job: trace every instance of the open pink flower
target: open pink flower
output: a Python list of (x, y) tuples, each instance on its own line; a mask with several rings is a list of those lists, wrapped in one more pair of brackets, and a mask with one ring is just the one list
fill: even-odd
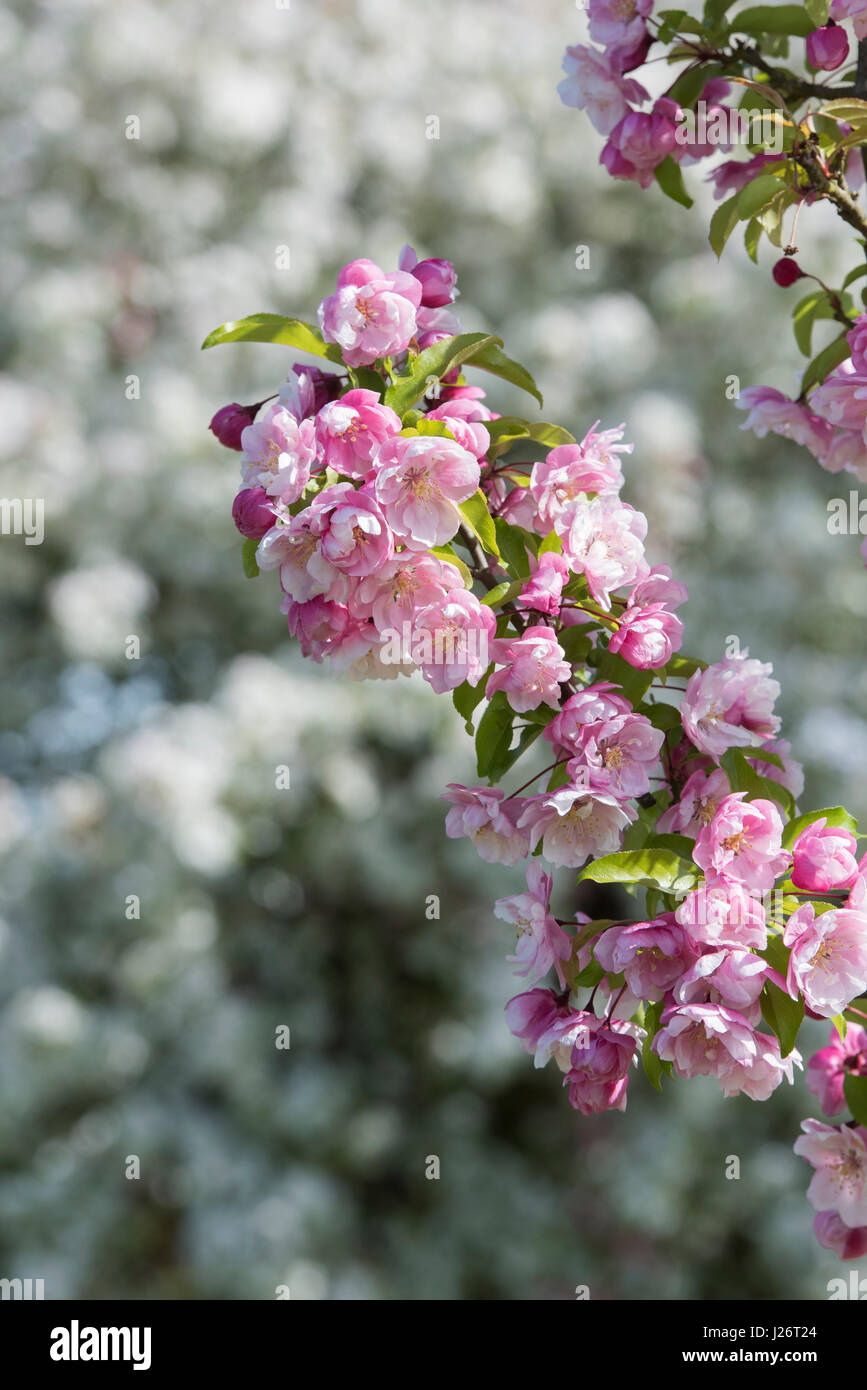
[(489, 666), (489, 644), (496, 630), (496, 619), (490, 608), (482, 604), (470, 591), (455, 589), (417, 613), (412, 636), (412, 658), (421, 667), (424, 677), (438, 694), (451, 690), (466, 681), (475, 687)]
[(773, 887), (774, 881), (788, 866), (791, 856), (781, 848), (783, 824), (776, 804), (763, 799), (746, 801), (744, 792), (731, 794), (722, 801), (709, 824), (698, 833), (693, 854), (694, 861), (706, 872), (724, 876), (739, 882), (752, 891), (762, 893)]
[(815, 1053), (808, 1063), (806, 1079), (808, 1089), (819, 1098), (822, 1109), (828, 1115), (834, 1115), (845, 1109), (844, 1081), (847, 1074), (867, 1076), (867, 1032), (861, 1027), (850, 1023), (847, 1027), (845, 1037), (841, 1039), (835, 1026), (831, 1030), (829, 1044)]
[(583, 1115), (591, 1115), (613, 1109), (626, 1111), (629, 1066), (636, 1056), (636, 1038), (628, 1023), (614, 1020), (607, 1024), (589, 1014), (585, 1030), (577, 1038), (572, 1048), (570, 1069), (564, 1078), (564, 1085), (568, 1086), (570, 1104)]
[(618, 627), (611, 635), (609, 642), (610, 651), (623, 656), (625, 660), (638, 669), (654, 669), (664, 666), (682, 643), (683, 625), (677, 616), (669, 611), (664, 603), (659, 602), (640, 607), (629, 606), (620, 616)]
[(810, 824), (794, 842), (792, 882), (796, 887), (810, 892), (825, 893), (834, 889), (850, 889), (858, 873), (857, 841), (849, 830), (827, 826), (827, 819), (823, 817)]
[(677, 1004), (702, 1003), (715, 1003), (740, 1013), (752, 1027), (756, 1027), (763, 1017), (759, 1000), (766, 980), (773, 973), (767, 962), (753, 952), (739, 948), (730, 949), (726, 947), (700, 955), (675, 984), (673, 992)]
[(576, 757), (569, 762), (567, 769), (570, 779), (578, 783), (584, 774), (586, 785), (611, 793), (620, 798), (640, 797), (649, 791), (651, 771), (656, 767), (664, 737), (663, 731), (655, 728), (645, 716), (630, 713), (616, 716), (610, 720), (585, 726), (577, 741)]
[(558, 85), (557, 90), (561, 100), (567, 106), (585, 109), (596, 130), (607, 136), (630, 110), (630, 103), (640, 103), (648, 98), (648, 93), (636, 80), (623, 77), (617, 59), (586, 46), (577, 45), (567, 48), (562, 65), (567, 75)]
[(462, 582), (459, 570), (453, 565), (429, 553), (404, 549), (394, 555), (378, 570), (361, 581), (351, 601), (353, 609), (359, 616), (371, 617), (379, 631), (392, 630), (401, 631), (404, 624), (412, 625), (418, 612), (431, 604), (443, 601), (450, 590), (460, 589)]
[(657, 826), (660, 833), (679, 833), (695, 837), (703, 827), (709, 824), (722, 800), (730, 793), (730, 785), (724, 770), (716, 768), (709, 773), (699, 770), (691, 774), (681, 789), (680, 799), (660, 816)]
[(242, 454), (242, 484), (244, 488), (262, 487), (269, 497), (289, 504), (299, 499), (318, 461), (313, 422), (308, 420), (299, 422), (289, 410), (276, 402), (269, 407), (258, 421), (246, 427), (241, 434)]
[(690, 677), (681, 707), (682, 723), (688, 738), (699, 750), (718, 760), (730, 747), (754, 744), (775, 737), (781, 721), (772, 712), (774, 703), (780, 691), (779, 683), (769, 678), (773, 667), (750, 658), (745, 651), (736, 656), (728, 656), (704, 670), (697, 671)]
[(593, 1014), (572, 1008), (568, 994), (557, 995), (550, 989), (535, 988), (512, 998), (505, 1007), (507, 1024), (513, 1034), (520, 1038), (526, 1051), (534, 1056), (535, 1068), (543, 1067), (553, 1058), (560, 1071), (567, 1073), (572, 1066), (572, 1050), (577, 1041), (585, 1041), (589, 1039), (591, 1029), (598, 1021)]
[(421, 304), (422, 286), (414, 276), (402, 271), (387, 274), (371, 261), (358, 260), (343, 268), (337, 278), (337, 292), (322, 301), (318, 311), (319, 324), (325, 339), (339, 346), (346, 364), (353, 368), (372, 363), (381, 357), (392, 356), (405, 350), (416, 332), (416, 311)]
[(526, 868), (527, 892), (499, 899), (494, 906), (494, 913), (500, 919), (513, 924), (517, 928), (518, 938), (514, 955), (508, 957), (509, 961), (518, 965), (517, 974), (531, 975), (534, 980), (541, 978), (554, 966), (561, 988), (566, 984), (562, 963), (571, 957), (572, 939), (550, 914), (550, 899), (553, 880), (544, 871), (538, 860), (533, 860)]
[(646, 31), (645, 20), (653, 8), (653, 0), (589, 0), (588, 6), (590, 38), (604, 47), (634, 48), (642, 39)]
[(472, 496), (479, 487), (480, 467), (475, 456), (456, 442), (444, 437), (422, 435), (390, 438), (381, 445), (376, 456), (375, 494), (394, 532), (410, 549), (425, 549), (446, 544), (457, 532), (461, 519), (458, 504)]
[(794, 1151), (812, 1165), (815, 1171), (807, 1192), (808, 1201), (818, 1212), (835, 1211), (846, 1226), (856, 1228), (867, 1226), (867, 1131), (862, 1127), (833, 1127), (815, 1119), (804, 1119), (801, 1126), (803, 1134), (794, 1144)]
[(579, 691), (564, 703), (559, 713), (545, 728), (544, 734), (558, 753), (580, 754), (584, 743), (585, 730), (587, 726), (604, 722), (633, 713), (632, 706), (611, 682), (598, 682)]
[(363, 487), (356, 490), (349, 481), (335, 484), (319, 493), (312, 506), (319, 528), (321, 553), (327, 563), (346, 574), (358, 578), (366, 576), (382, 568), (394, 553), (393, 537), (378, 503)]
[(613, 129), (599, 159), (612, 176), (638, 182), (642, 188), (648, 188), (653, 181), (655, 169), (669, 156), (679, 159), (682, 155), (684, 147), (677, 139), (677, 127), (675, 123), (680, 110), (676, 102), (664, 97), (656, 101), (651, 112), (629, 111)]
[(846, 1225), (835, 1210), (816, 1213), (813, 1226), (814, 1234), (821, 1245), (837, 1254), (841, 1260), (859, 1259), (867, 1253), (867, 1225), (853, 1228)]
[(829, 446), (833, 433), (833, 427), (829, 421), (822, 419), (810, 409), (794, 401), (778, 390), (767, 386), (757, 386), (744, 389), (736, 402), (737, 408), (750, 412), (741, 429), (752, 429), (761, 439), (770, 431), (804, 446), (817, 457), (821, 457)]
[(660, 1001), (672, 986), (695, 962), (695, 953), (684, 932), (671, 914), (665, 914), (650, 921), (610, 927), (595, 941), (594, 957), (604, 970), (624, 975), (626, 983), (637, 1000)]
[(765, 949), (767, 945), (766, 913), (762, 900), (751, 893), (740, 883), (722, 876), (711, 876), (697, 889), (687, 895), (675, 911), (676, 920), (683, 925), (696, 948), (713, 949), (724, 947)]
[(498, 689), (504, 691), (511, 706), (517, 713), (532, 710), (544, 703), (556, 709), (560, 702), (560, 684), (570, 679), (572, 671), (552, 629), (543, 625), (526, 627), (520, 636), (495, 640), (491, 644), (491, 655), (494, 662), (503, 666), (489, 677), (486, 687), (486, 695), (489, 700)]
[(785, 1077), (791, 1083), (793, 1079), (793, 1065), (800, 1065), (801, 1058), (795, 1051), (782, 1059), (778, 1039), (767, 1034), (756, 1032), (739, 1012), (716, 1004), (689, 1004), (666, 1010), (652, 1045), (661, 1059), (671, 1061), (677, 1074), (686, 1078), (702, 1075), (714, 1076), (726, 1096), (744, 1093), (754, 1100), (766, 1100)]
[(458, 399), (448, 401), (427, 412), (426, 418), (440, 421), (450, 432), (458, 443), (480, 460), (484, 459), (490, 447), (490, 437), (483, 420), (491, 418), (491, 412), (474, 400)]
[(400, 433), (401, 421), (394, 411), (381, 403), (376, 393), (368, 390), (356, 389), (347, 392), (339, 399), (325, 404), (314, 420), (316, 440), (325, 464), (344, 477), (361, 479), (368, 473), (377, 447), (384, 439)]
[(595, 424), (580, 443), (560, 445), (551, 450), (544, 459), (533, 464), (529, 489), (537, 504), (540, 522), (546, 534), (579, 497), (595, 494), (613, 494), (618, 492), (624, 482), (618, 454), (632, 452), (633, 445), (620, 443), (625, 429), (623, 425), (598, 433)]
[(788, 991), (794, 998), (801, 991), (808, 1007), (821, 1017), (830, 1018), (842, 1012), (857, 995), (867, 990), (867, 914), (846, 908), (834, 909), (817, 915), (812, 903), (805, 903), (790, 916), (783, 935), (784, 944), (791, 948), (787, 979)]
[(592, 792), (580, 787), (566, 786), (552, 793), (526, 799), (526, 807), (518, 823), (520, 827), (529, 829), (532, 850), (541, 840), (543, 856), (550, 862), (567, 867), (579, 868), (590, 858), (616, 851), (620, 847), (622, 832), (635, 817), (635, 812), (607, 793)]
[(611, 495), (604, 495), (568, 508), (556, 524), (563, 541), (563, 552), (575, 572), (586, 576), (591, 595), (606, 610), (610, 609), (612, 591), (625, 585), (632, 585), (650, 571), (644, 556), (644, 542), (647, 532), (647, 521), (643, 514)]
[(560, 554), (548, 551), (542, 554), (531, 577), (524, 585), (515, 602), (518, 608), (535, 611), (551, 616), (559, 614), (562, 591), (570, 576), (568, 561)]
[(515, 865), (525, 858), (529, 852), (529, 838), (526, 832), (517, 829), (517, 819), (522, 809), (522, 802), (505, 800), (502, 789), (481, 787), (467, 788), (451, 782), (440, 796), (455, 803), (446, 816), (445, 828), (448, 838), (469, 838), (482, 859), (488, 862)]

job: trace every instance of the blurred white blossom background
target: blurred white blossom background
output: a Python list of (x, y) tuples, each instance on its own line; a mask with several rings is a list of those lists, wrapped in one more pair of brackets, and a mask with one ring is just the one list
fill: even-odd
[[(0, 735), (0, 1275), (45, 1278), (47, 1297), (271, 1298), (280, 1283), (305, 1299), (571, 1298), (581, 1282), (597, 1297), (821, 1297), (835, 1262), (812, 1244), (804, 1167), (790, 1153), (799, 1118), (813, 1109), (803, 1084), (766, 1107), (719, 1099), (713, 1083), (670, 1087), (661, 1099), (636, 1083), (627, 1115), (588, 1120), (571, 1113), (555, 1077), (534, 1071), (505, 1028), (501, 1009), (513, 986), (491, 900), (512, 888), (464, 844), (445, 841), (440, 788), (472, 774), (468, 743), (448, 704), (415, 680), (358, 687), (302, 662), (289, 644), (271, 580), (245, 581), (229, 512), (238, 462), (205, 432), (216, 407), (276, 391), (292, 358), (267, 345), (197, 351), (215, 324), (263, 308), (311, 317), (341, 263), (361, 255), (392, 266), (402, 242), (457, 263), (464, 325), (493, 328), (538, 377), (549, 417), (576, 431), (625, 419), (635, 444), (626, 496), (650, 516), (653, 560), (670, 562), (690, 587), (687, 648), (715, 660), (729, 632), (777, 667), (787, 734), (808, 770), (808, 800), (867, 812), (866, 580), (854, 540), (827, 536), (824, 502), (841, 490), (799, 449), (742, 435), (724, 378), (791, 386), (798, 365), (785, 323), (786, 295), (735, 248), (718, 267), (703, 238), (711, 196), (694, 172), (692, 214), (602, 174), (593, 129), (555, 96), (562, 49), (583, 35), (584, 15), (566, 0), (439, 0), (417, 9), (388, 0), (211, 1), (20, 0), (0, 13), (4, 254), (0, 261), (0, 495), (45, 498), (45, 544), (0, 536), (3, 606)], [(835, 225), (811, 226), (813, 262), (833, 274), (853, 257)], [(742, 1157), (741, 1181), (723, 1178), (729, 1153)], [(291, 790), (274, 790), (275, 765), (291, 768)], [(425, 920), (425, 897), (440, 896), (442, 920)], [(424, 1180), (428, 1154), (441, 1157), (441, 1180)], [(291, 1027), (290, 1051), (274, 1048), (275, 1028)], [(141, 1157), (141, 1179), (125, 1178), (127, 1156)], [(520, 404), (497, 385), (494, 408)]]

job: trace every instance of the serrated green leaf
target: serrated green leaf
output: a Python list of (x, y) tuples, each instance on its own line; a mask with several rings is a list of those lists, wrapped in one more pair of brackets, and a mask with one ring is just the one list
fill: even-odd
[(794, 1000), (771, 981), (766, 980), (760, 1000), (763, 1018), (780, 1042), (780, 1050), (783, 1057), (787, 1056), (794, 1047), (805, 1010), (803, 997)]
[[(720, 759), (720, 764), (726, 772), (733, 792), (745, 792), (748, 799), (774, 800), (781, 806), (787, 816), (791, 816), (795, 808), (794, 799), (788, 789), (771, 779), (760, 774), (748, 760), (745, 750), (736, 747), (726, 751)], [(761, 759), (761, 749), (755, 749), (754, 756)]]
[(489, 512), (484, 494), (479, 488), (466, 502), (459, 504), (459, 510), (465, 523), (480, 542), (485, 550), (499, 558), (500, 554), (497, 542), (497, 536), (494, 521)]
[(844, 97), (826, 102), (819, 110), (820, 114), (828, 116), (838, 122), (844, 122), (853, 126), (860, 124), (867, 124), (867, 101), (852, 97)]
[(319, 329), (313, 325), (300, 320), (271, 313), (262, 312), (248, 316), (241, 320), (224, 323), (207, 336), (202, 345), (203, 350), (220, 344), (244, 341), (270, 343), (293, 347), (301, 351), (337, 362), (342, 362), (340, 350), (336, 344), (326, 343)]
[(777, 197), (783, 190), (780, 180), (772, 174), (761, 174), (750, 182), (736, 195), (738, 219), (742, 221), (753, 218)]
[(758, 247), (760, 242), (763, 229), (762, 224), (758, 219), (754, 218), (747, 225), (745, 230), (744, 241), (747, 252), (753, 262), (758, 264)]
[(520, 439), (528, 439), (549, 449), (576, 442), (574, 436), (568, 431), (561, 427), (548, 422), (532, 422), (520, 417), (506, 416), (484, 423), (492, 442), (492, 446), (488, 453), (490, 457), (497, 458), (508, 451), (514, 442)]
[(384, 403), (402, 417), (426, 392), (432, 379), (439, 380), (451, 370), (461, 365), (485, 346), (497, 348), (503, 341), (493, 335), (476, 332), (457, 335), (434, 343), (409, 361), (409, 369), (407, 373), (394, 379), (384, 396)]
[(791, 849), (799, 835), (810, 825), (814, 824), (817, 820), (824, 818), (828, 827), (847, 829), (856, 835), (858, 831), (858, 822), (843, 806), (837, 806), (810, 811), (790, 821), (785, 827), (782, 838), (783, 849)]
[(249, 578), (254, 578), (258, 576), (260, 572), (256, 557), (257, 550), (259, 542), (253, 538), (249, 538), (244, 540), (242, 548), (242, 565), (245, 576)]
[(654, 178), (666, 196), (683, 206), (689, 208), (693, 207), (693, 200), (687, 193), (680, 165), (669, 155), (654, 169)]

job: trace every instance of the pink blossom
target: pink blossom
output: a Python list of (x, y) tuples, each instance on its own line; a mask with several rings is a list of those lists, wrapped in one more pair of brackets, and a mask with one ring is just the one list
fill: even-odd
[[(513, 866), (525, 858), (529, 852), (529, 840), (526, 832), (517, 829), (517, 819), (522, 807), (521, 802), (505, 800), (503, 791), (498, 788), (467, 788), (455, 783), (450, 783), (440, 797), (455, 803), (447, 814), (445, 823), (446, 833), (449, 838), (469, 838), (483, 861)], [(541, 874), (541, 866), (535, 865), (538, 870)]]
[(446, 402), (428, 412), (426, 418), (441, 421), (460, 445), (480, 460), (484, 459), (490, 447), (490, 437), (483, 422), (484, 418), (490, 418), (490, 412), (474, 401), (458, 399)]
[(798, 836), (793, 847), (794, 866), (792, 876), (794, 886), (811, 892), (826, 893), (835, 889), (850, 889), (854, 883), (858, 871), (856, 838), (849, 830), (827, 826), (827, 818), (822, 817), (811, 824)]
[[(863, 435), (867, 414), (867, 375), (857, 373), (851, 358), (836, 367), (811, 393), (809, 404), (815, 418), (821, 418), (823, 428), (827, 433), (821, 448), (807, 444), (818, 459), (823, 460), (831, 453), (834, 444), (833, 430), (828, 427), (834, 426), (841, 430)], [(841, 449), (838, 443), (835, 454)]]
[(753, 1028), (763, 1019), (759, 1001), (766, 979), (774, 974), (767, 962), (750, 951), (740, 948), (723, 948), (699, 956), (674, 985), (674, 997), (678, 1004), (703, 1003), (719, 1004), (742, 1015)]
[(449, 591), (445, 598), (429, 605), (416, 614), (413, 638), (413, 658), (421, 668), (424, 677), (438, 694), (453, 689), (466, 681), (475, 687), (489, 666), (488, 644), (496, 629), (496, 619), (490, 608), (482, 604), (471, 592), (457, 588)]
[(655, 669), (665, 665), (682, 643), (683, 625), (675, 614), (671, 613), (663, 603), (652, 603), (641, 607), (628, 607), (620, 617), (617, 629), (611, 635), (608, 648), (615, 654), (619, 653), (630, 664), (639, 669)]
[(589, 0), (588, 6), (590, 38), (608, 48), (615, 46), (627, 49), (633, 48), (640, 43), (646, 31), (645, 19), (652, 10), (653, 0)]
[(533, 1056), (536, 1069), (544, 1066), (553, 1058), (560, 1071), (568, 1074), (572, 1065), (572, 1051), (576, 1043), (586, 1044), (599, 1021), (593, 1014), (575, 1009), (570, 1005), (568, 993), (559, 996), (549, 989), (536, 988), (515, 997), (508, 1002), (505, 1008), (507, 1024), (512, 1032), (522, 1040), (525, 1050)]
[[(788, 789), (796, 801), (804, 791), (804, 774), (802, 765), (790, 757), (791, 746), (786, 740), (777, 739), (764, 742), (761, 750), (757, 749), (753, 754), (748, 755), (748, 761), (760, 774)], [(765, 762), (762, 758), (762, 750), (778, 756), (783, 764), (782, 768), (771, 762)]]
[(613, 496), (602, 496), (575, 506), (567, 512), (568, 528), (561, 531), (563, 538), (563, 551), (573, 570), (586, 576), (591, 595), (607, 611), (611, 606), (611, 592), (621, 586), (633, 584), (649, 572), (643, 545), (647, 532), (647, 521), (643, 514)]
[(416, 311), (421, 304), (422, 285), (414, 276), (402, 271), (387, 274), (371, 261), (358, 260), (343, 268), (337, 278), (337, 292), (321, 302), (318, 312), (319, 325), (327, 342), (337, 343), (348, 366), (354, 368), (405, 351), (416, 331)]
[(657, 765), (664, 736), (663, 731), (656, 729), (645, 716), (631, 713), (617, 716), (609, 720), (585, 726), (579, 736), (576, 757), (568, 763), (567, 769), (570, 779), (578, 783), (583, 776), (585, 785), (611, 793), (621, 799), (639, 797), (649, 792), (651, 772)]
[(402, 249), (398, 260), (399, 270), (409, 272), (420, 282), (422, 289), (422, 305), (426, 307), (440, 307), (453, 301), (458, 293), (456, 287), (456, 272), (451, 262), (437, 258), (430, 258), (418, 261), (412, 247), (405, 245)]
[(294, 363), (279, 394), (279, 400), (299, 421), (309, 416), (315, 416), (324, 405), (339, 396), (343, 382), (338, 373), (326, 373), (318, 368), (299, 363)]
[(686, 1078), (702, 1075), (714, 1076), (726, 1096), (744, 1093), (754, 1100), (766, 1100), (785, 1077), (792, 1083), (794, 1064), (800, 1065), (800, 1057), (795, 1051), (782, 1059), (777, 1038), (754, 1030), (740, 1012), (715, 1004), (688, 1004), (666, 1010), (662, 1017), (662, 1026), (655, 1036), (652, 1046), (662, 1060), (671, 1061), (677, 1074)]
[(773, 666), (748, 658), (748, 651), (735, 656), (727, 656), (703, 671), (696, 671), (689, 679), (681, 709), (682, 723), (688, 738), (698, 749), (717, 759), (732, 746), (747, 746), (773, 737), (778, 732), (780, 721), (772, 712), (774, 703), (780, 691), (779, 683), (769, 678)]
[(503, 690), (512, 708), (519, 713), (534, 709), (544, 703), (555, 709), (560, 705), (560, 684), (570, 679), (572, 671), (552, 629), (543, 625), (526, 627), (520, 636), (495, 640), (491, 645), (491, 655), (494, 662), (503, 667), (491, 674), (486, 686), (486, 696), (489, 700), (497, 690)]
[(867, 5), (864, 0), (831, 0), (830, 11), (830, 16), (839, 23), (848, 18), (852, 19), (856, 37), (860, 40), (867, 37)]
[(681, 110), (676, 103), (667, 98), (659, 98), (650, 113), (631, 111), (613, 128), (599, 160), (613, 177), (637, 181), (643, 189), (649, 187), (653, 181), (655, 169), (669, 156), (679, 159), (682, 155), (684, 146), (678, 142), (675, 121)]
[(620, 847), (622, 831), (635, 817), (635, 812), (609, 794), (590, 791), (582, 787), (565, 786), (553, 793), (527, 798), (527, 805), (518, 823), (521, 828), (529, 828), (532, 850), (542, 841), (542, 855), (550, 862), (567, 867), (581, 867), (587, 859), (615, 851)]
[(848, 908), (834, 909), (817, 915), (812, 903), (805, 903), (790, 916), (783, 935), (784, 944), (791, 948), (787, 979), (789, 993), (796, 998), (800, 990), (808, 1007), (821, 1017), (830, 1018), (842, 1012), (857, 995), (867, 990), (867, 915)]
[(242, 483), (244, 488), (260, 486), (273, 498), (288, 503), (296, 501), (301, 495), (318, 462), (313, 423), (308, 420), (299, 422), (289, 410), (276, 402), (270, 405), (260, 420), (244, 429), (241, 436), (242, 450)]
[(401, 433), (401, 420), (393, 410), (382, 404), (374, 391), (355, 389), (347, 392), (338, 400), (328, 403), (319, 411), (315, 421), (315, 432), (317, 444), (326, 465), (346, 477), (360, 479), (366, 476), (378, 446), (385, 438)]
[(742, 391), (736, 403), (738, 409), (750, 411), (742, 429), (752, 429), (759, 438), (764, 438), (769, 431), (790, 439), (807, 448), (817, 457), (821, 457), (829, 446), (833, 433), (833, 427), (829, 421), (821, 418), (810, 409), (792, 400), (776, 389), (765, 386), (755, 386)]
[(385, 563), (379, 570), (362, 580), (352, 600), (353, 611), (360, 616), (371, 617), (378, 631), (401, 629), (404, 623), (412, 624), (418, 612), (431, 604), (442, 601), (451, 589), (460, 589), (462, 582), (460, 573), (455, 566), (427, 552), (402, 550)]
[(767, 932), (765, 908), (761, 899), (754, 896), (741, 884), (722, 876), (715, 876), (707, 879), (704, 884), (686, 896), (675, 912), (676, 920), (682, 924), (696, 948), (749, 947), (764, 951), (767, 945)]
[(731, 794), (723, 799), (709, 824), (701, 829), (694, 844), (693, 859), (703, 870), (735, 880), (754, 892), (762, 893), (772, 887), (776, 878), (786, 869), (790, 861), (790, 855), (780, 847), (783, 825), (777, 805), (762, 798), (746, 802), (744, 792)]
[(546, 532), (553, 528), (575, 500), (588, 494), (606, 494), (618, 492), (624, 482), (618, 454), (632, 452), (633, 445), (621, 443), (624, 425), (599, 433), (595, 432), (598, 420), (580, 443), (556, 446), (544, 459), (533, 464), (530, 479), (530, 490), (537, 503), (540, 523)]
[(375, 494), (393, 531), (410, 549), (425, 549), (446, 544), (457, 532), (461, 519), (458, 504), (465, 501), (478, 490), (480, 475), (479, 462), (469, 451), (445, 437), (422, 435), (390, 438), (381, 445), (376, 456)]
[(564, 1079), (564, 1085), (568, 1086), (570, 1104), (583, 1115), (591, 1115), (614, 1109), (623, 1112), (626, 1108), (629, 1065), (635, 1060), (636, 1039), (628, 1023), (612, 1020), (608, 1025), (588, 1014), (585, 1030), (577, 1037), (571, 1053), (571, 1066)]
[(393, 537), (378, 503), (364, 488), (355, 489), (350, 482), (342, 482), (325, 489), (317, 496), (311, 508), (319, 529), (321, 553), (327, 563), (346, 574), (358, 578), (366, 576), (382, 568), (394, 553)]
[(675, 921), (672, 914), (665, 914), (650, 921), (610, 927), (595, 942), (594, 957), (605, 971), (624, 974), (626, 984), (637, 999), (649, 1001), (659, 1001), (693, 963), (696, 954), (683, 930)]
[[(530, 578), (524, 585), (515, 602), (518, 608), (537, 612), (556, 617), (560, 610), (560, 601), (563, 587), (568, 581), (570, 574), (568, 563), (561, 554), (549, 551), (542, 554)], [(531, 559), (531, 564), (537, 563)]]
[(352, 619), (347, 607), (318, 596), (304, 603), (290, 601), (287, 608), (289, 633), (298, 640), (303, 655), (319, 663), (333, 649), (351, 625)]
[(256, 557), (259, 568), (265, 570), (279, 568), (282, 587), (292, 600), (303, 604), (323, 593), (337, 602), (342, 602), (349, 596), (352, 586), (347, 576), (325, 561), (321, 551), (319, 517), (309, 508), (295, 516), (282, 517), (261, 540), (257, 548)]
[[(857, 316), (852, 329), (848, 331), (846, 336), (851, 352), (851, 359), (854, 370), (857, 374), (867, 376), (867, 314), (862, 313)], [(867, 6), (864, 11), (867, 13)]]
[(245, 538), (259, 540), (274, 524), (275, 518), (274, 507), (264, 490), (260, 487), (243, 489), (236, 495), (232, 509), (233, 520), (238, 530)]
[(716, 768), (709, 773), (699, 770), (690, 775), (682, 788), (679, 800), (666, 810), (660, 817), (657, 824), (658, 830), (663, 833), (679, 833), (695, 837), (703, 826), (709, 824), (722, 800), (730, 793), (729, 781), (722, 769)]
[(544, 735), (559, 753), (567, 752), (577, 756), (582, 750), (585, 727), (633, 713), (632, 707), (623, 695), (616, 692), (617, 688), (610, 682), (599, 682), (585, 688), (569, 698), (563, 705), (559, 713), (545, 728)]
[(507, 959), (520, 967), (515, 973), (525, 975), (531, 974), (534, 980), (541, 978), (554, 966), (562, 989), (566, 982), (562, 964), (571, 957), (572, 939), (549, 913), (553, 879), (544, 871), (537, 859), (526, 867), (527, 892), (499, 899), (494, 906), (494, 913), (500, 919), (513, 924), (517, 929), (518, 937), (515, 954)]
[(853, 1228), (846, 1225), (836, 1211), (830, 1210), (817, 1213), (814, 1219), (813, 1230), (818, 1241), (824, 1248), (834, 1251), (841, 1260), (859, 1259), (867, 1253), (867, 1225)]
[(867, 1131), (862, 1127), (833, 1127), (815, 1119), (805, 1119), (801, 1125), (803, 1135), (794, 1143), (794, 1151), (812, 1165), (815, 1171), (807, 1192), (808, 1201), (819, 1212), (835, 1211), (846, 1226), (856, 1228), (867, 1226)]
[(563, 69), (567, 75), (558, 85), (558, 94), (565, 105), (585, 110), (597, 131), (608, 135), (629, 112), (631, 103), (641, 103), (649, 97), (647, 91), (634, 79), (623, 77), (616, 59), (588, 47), (578, 45), (567, 48), (563, 61)]
[(867, 1076), (867, 1033), (862, 1027), (849, 1023), (846, 1028), (845, 1037), (841, 1039), (836, 1027), (831, 1028), (829, 1044), (815, 1053), (808, 1063), (806, 1081), (808, 1089), (818, 1097), (823, 1111), (828, 1115), (834, 1115), (845, 1109), (844, 1081), (847, 1074)]
[(867, 447), (862, 429), (838, 429), (824, 455), (818, 460), (823, 469), (833, 474), (845, 471), (853, 474), (862, 482), (867, 481)]
[[(434, 308), (420, 307), (417, 312), (417, 335), (418, 346), (421, 351), (438, 341), (457, 335), (462, 331), (461, 321), (452, 311), (444, 307)], [(442, 379), (447, 382), (454, 378), (456, 382), (460, 374), (460, 368), (454, 368)]]
[(779, 163), (779, 156), (762, 152), (745, 161), (739, 160), (725, 160), (709, 173), (706, 181), (714, 183), (714, 198), (719, 201), (739, 192), (754, 179), (770, 164)]
[(639, 607), (656, 604), (663, 604), (671, 612), (687, 600), (689, 596), (687, 586), (673, 579), (671, 569), (665, 565), (659, 565), (651, 568), (649, 572), (634, 585), (629, 595), (629, 607)]
[(813, 68), (819, 70), (832, 70), (838, 68), (847, 58), (849, 51), (849, 39), (845, 29), (830, 20), (828, 24), (814, 30), (807, 36), (806, 45), (807, 59)]

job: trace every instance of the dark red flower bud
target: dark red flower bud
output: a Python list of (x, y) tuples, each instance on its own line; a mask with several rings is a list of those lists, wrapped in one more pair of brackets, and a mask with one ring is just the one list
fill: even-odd
[(233, 403), (225, 406), (216, 412), (211, 421), (209, 427), (221, 444), (228, 448), (240, 451), (242, 447), (241, 442), (241, 433), (247, 426), (251, 425), (259, 408), (259, 404), (252, 406), (244, 406), (237, 403)]
[(241, 490), (235, 497), (232, 510), (233, 520), (238, 530), (245, 538), (259, 540), (274, 524), (275, 519), (273, 507), (265, 491), (260, 486)]
[(784, 256), (775, 263), (772, 270), (773, 279), (780, 287), (788, 287), (804, 276), (804, 273), (793, 258)]

